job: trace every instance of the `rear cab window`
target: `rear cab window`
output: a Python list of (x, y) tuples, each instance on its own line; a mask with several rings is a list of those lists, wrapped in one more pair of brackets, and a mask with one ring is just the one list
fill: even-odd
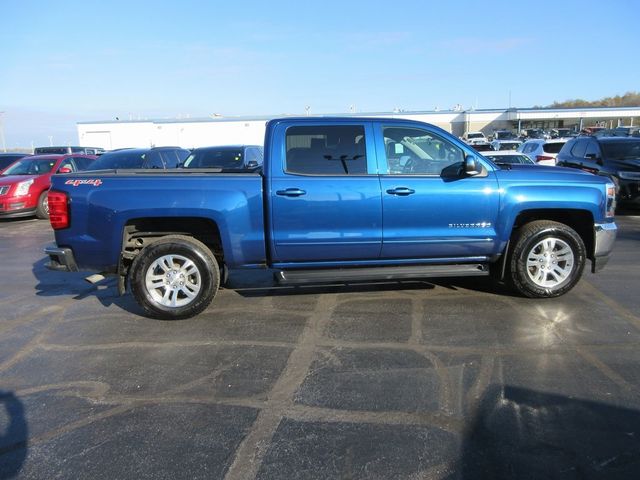
[(286, 143), (285, 172), (291, 174), (336, 176), (367, 175), (367, 164), (365, 136), (365, 129), (363, 125), (306, 125), (304, 126), (292, 126), (286, 129)]

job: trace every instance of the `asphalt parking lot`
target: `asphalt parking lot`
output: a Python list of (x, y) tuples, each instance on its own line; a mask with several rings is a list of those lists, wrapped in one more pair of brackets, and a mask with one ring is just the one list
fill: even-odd
[(232, 275), (230, 288), (220, 291), (211, 308), (195, 319), (172, 322), (144, 319), (130, 295), (118, 298), (113, 280), (97, 287), (82, 281), (84, 275), (47, 272), (42, 247), (54, 238), (47, 222), (34, 220), (0, 221), (0, 257), (3, 265), (0, 295), (0, 478), (50, 478), (321, 479), (640, 478), (640, 216), (619, 216), (620, 233), (611, 263), (598, 275), (586, 274), (580, 284), (564, 297), (545, 301), (520, 298), (487, 279), (401, 282), (298, 288), (275, 288), (266, 274)]

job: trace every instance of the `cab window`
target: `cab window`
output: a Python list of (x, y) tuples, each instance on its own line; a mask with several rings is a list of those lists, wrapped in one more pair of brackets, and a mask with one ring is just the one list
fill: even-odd
[(288, 128), (286, 134), (286, 173), (309, 175), (329, 175), (333, 176), (354, 175), (366, 175), (367, 171), (364, 126), (360, 125), (321, 125), (317, 126), (297, 126)]
[(456, 164), (462, 165), (464, 161), (464, 154), (463, 150), (448, 140), (429, 131), (416, 128), (396, 127), (385, 127), (383, 131), (387, 164), (387, 173), (393, 175), (441, 175), (444, 169)]

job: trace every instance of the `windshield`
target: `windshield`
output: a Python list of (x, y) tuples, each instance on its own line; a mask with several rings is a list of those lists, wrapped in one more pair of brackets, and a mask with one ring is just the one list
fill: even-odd
[(544, 152), (549, 153), (557, 154), (561, 150), (564, 145), (564, 142), (552, 142), (550, 143), (544, 143), (542, 147)]
[(495, 134), (495, 138), (498, 139), (509, 139), (516, 138), (516, 136), (510, 131), (496, 131)]
[(201, 150), (196, 150), (184, 161), (184, 168), (210, 168), (233, 169), (244, 169), (244, 157), (242, 149), (205, 149)]
[(620, 160), (633, 159), (640, 159), (640, 140), (636, 141), (610, 142), (603, 142), (602, 146), (604, 157), (608, 159)]
[(17, 162), (5, 171), (4, 170), (3, 175), (42, 175), (51, 172), (56, 163), (57, 159), (25, 159)]
[(469, 133), (467, 137), (467, 138), (471, 139), (480, 138), (484, 138), (484, 135), (481, 133)]
[(521, 144), (522, 143), (516, 142), (500, 142), (498, 146), (498, 150), (516, 150)]
[(114, 169), (131, 169), (142, 168), (145, 158), (145, 153), (138, 151), (129, 151), (125, 150), (123, 151), (106, 153), (93, 162), (91, 166), (91, 170)]

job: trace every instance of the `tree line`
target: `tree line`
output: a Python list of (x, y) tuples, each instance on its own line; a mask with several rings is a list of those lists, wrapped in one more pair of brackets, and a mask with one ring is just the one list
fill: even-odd
[(581, 99), (572, 99), (559, 102), (555, 101), (550, 105), (533, 107), (536, 108), (572, 108), (595, 107), (635, 107), (640, 106), (640, 92), (634, 91), (630, 91), (623, 95), (619, 95), (608, 97), (593, 101), (589, 101)]

